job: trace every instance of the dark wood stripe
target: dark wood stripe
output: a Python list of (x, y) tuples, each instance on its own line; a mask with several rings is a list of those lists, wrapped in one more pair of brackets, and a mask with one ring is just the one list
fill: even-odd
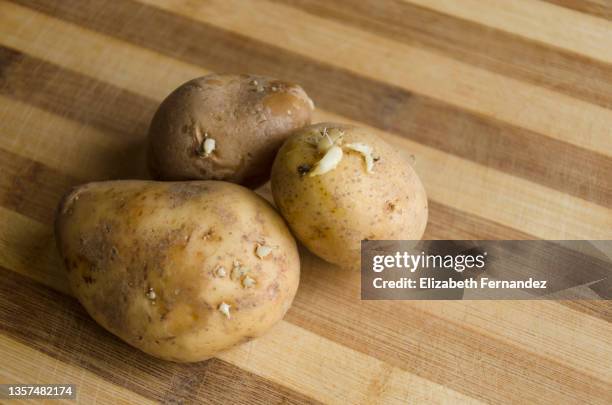
[(511, 240), (538, 239), (532, 235), (496, 222), (463, 212), (452, 207), (430, 200), (428, 205), (429, 207), (430, 218), (423, 239), (428, 240), (434, 240), (438, 239), (449, 240)]
[(178, 364), (155, 359), (131, 347), (101, 328), (89, 317), (76, 300), (42, 286), (27, 278), (0, 267), (0, 331), (10, 337), (65, 363), (77, 366), (94, 373), (102, 378), (153, 400), (165, 403), (203, 403), (308, 404), (316, 402), (310, 398), (218, 359), (192, 364)]
[(612, 1), (608, 0), (542, 0), (547, 2), (575, 10), (584, 13), (590, 14), (594, 16), (601, 17), (612, 21)]
[[(491, 118), (471, 113), (439, 101), (415, 94), (379, 81), (372, 80), (254, 40), (129, 0), (124, 0), (115, 7), (107, 7), (102, 3), (93, 0), (75, 1), (55, 1), (19, 0), (19, 2), (49, 14), (162, 53), (177, 59), (202, 66), (212, 70), (238, 73), (248, 71), (283, 77), (301, 83), (319, 106), (350, 118), (387, 131), (391, 131), (426, 145), (538, 183), (607, 207), (612, 207), (612, 158)], [(176, 46), (177, 40), (185, 46)], [(136, 114), (145, 115), (144, 110)]]
[(62, 195), (79, 182), (77, 180), (65, 175), (37, 162), (30, 160), (0, 149), (0, 206), (14, 211), (43, 223), (50, 224), (53, 220), (56, 206)]
[(79, 122), (96, 127), (120, 137), (129, 137), (133, 139), (142, 139), (146, 134), (150, 119), (157, 106), (155, 102), (126, 90), (62, 68), (58, 66), (24, 54), (17, 50), (0, 46), (0, 94), (5, 95)]
[[(87, 181), (97, 181), (121, 178), (138, 178), (134, 176), (145, 171), (143, 159), (129, 159), (122, 153), (115, 155), (106, 151), (100, 150), (100, 158), (109, 164), (107, 172), (94, 175), (87, 173), (86, 179), (73, 177), (41, 163), (18, 155), (0, 148), (0, 206), (4, 207), (36, 220), (44, 224), (51, 224), (54, 218), (56, 206), (63, 195), (73, 187)], [(33, 133), (24, 136), (30, 136), (35, 144), (36, 138), (44, 134)], [(0, 137), (8, 135), (0, 131)], [(68, 160), (72, 156), (66, 156)]]
[[(584, 300), (568, 301), (558, 301), (563, 305), (574, 310), (606, 321), (612, 324), (612, 300), (609, 299), (605, 301)], [(605, 293), (601, 292), (602, 296)]]
[[(572, 368), (538, 354), (529, 352), (524, 348), (490, 336), (483, 340), (481, 332), (466, 327), (462, 320), (449, 321), (448, 317), (439, 317), (416, 308), (408, 301), (359, 301), (359, 277), (346, 270), (331, 267), (307, 253), (303, 258), (304, 267), (309, 270), (303, 272), (299, 291), (293, 306), (287, 317), (288, 321), (357, 351), (369, 354), (385, 362), (475, 398), (491, 403), (556, 403), (604, 403), (609, 396), (609, 382), (587, 376)], [(524, 325), (534, 336), (539, 334), (538, 325)], [(605, 301), (592, 302), (609, 312), (611, 305)], [(482, 386), (495, 387), (495, 390), (483, 390)], [(525, 388), (516, 391), (516, 385)], [(491, 304), (479, 302), (483, 307)], [(575, 345), (582, 344), (578, 338)]]
[[(310, 13), (326, 18), (332, 18), (344, 24), (349, 24), (408, 44), (440, 51), (458, 60), (521, 80), (541, 86), (606, 107), (612, 107), (612, 65), (564, 50), (480, 24), (451, 16), (399, 0), (339, 0), (332, 2), (324, 0), (273, 0), (297, 7)], [(584, 79), (588, 71), (588, 80)]]

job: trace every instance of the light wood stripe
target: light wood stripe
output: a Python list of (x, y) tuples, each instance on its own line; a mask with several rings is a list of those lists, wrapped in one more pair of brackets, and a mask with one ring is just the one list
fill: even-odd
[[(77, 398), (80, 403), (123, 404), (154, 404), (155, 402), (119, 385), (111, 383), (101, 378), (77, 365), (70, 365), (36, 350), (24, 344), (18, 342), (4, 335), (0, 335), (0, 351), (3, 356), (3, 363), (0, 369), (0, 384), (76, 384)], [(30, 404), (34, 401), (30, 400), (11, 400), (10, 404)], [(74, 403), (74, 400), (55, 400), (51, 403)]]
[[(612, 65), (538, 42), (476, 22), (465, 20), (401, 0), (335, 0), (331, 2), (324, 0), (273, 0), (281, 3), (297, 7), (310, 13), (377, 34), (418, 47), (429, 48), (458, 60), (562, 93), (608, 108), (612, 108)], [(588, 80), (584, 79), (588, 70)]]
[(612, 49), (609, 45), (612, 38), (612, 22), (580, 13), (571, 10), (542, 2), (530, 0), (515, 0), (511, 1), (497, 0), (480, 1), (476, 0), (463, 0), (459, 2), (448, 0), (402, 0), (451, 15), (455, 17), (486, 24), (492, 27), (500, 29), (580, 54), (586, 55), (596, 60), (612, 63)]
[[(283, 382), (297, 391), (310, 391), (310, 387), (323, 385), (321, 395), (318, 399), (325, 402), (342, 404), (351, 403), (394, 403), (403, 404), (407, 402), (422, 403), (476, 403), (480, 402), (449, 389), (360, 353), (355, 352), (342, 345), (283, 321), (272, 332), (261, 339), (255, 340), (219, 356), (226, 361), (239, 364), (241, 368), (262, 373), (268, 378), (279, 383)], [(272, 363), (267, 359), (270, 355), (278, 361)], [(296, 368), (301, 371), (296, 374), (290, 372)], [(290, 355), (299, 348), (299, 355)], [(323, 363), (319, 359), (324, 357)], [(352, 365), (348, 367), (349, 360)]]
[[(605, 238), (610, 228), (600, 225), (610, 223), (612, 215), (609, 210), (600, 208), (596, 205), (582, 202), (560, 192), (558, 202), (550, 198), (546, 187), (532, 187), (532, 183), (518, 179), (493, 170), (483, 171), (481, 166), (444, 154), (410, 141), (401, 141), (403, 145), (416, 154), (421, 162), (417, 167), (423, 176), (431, 197), (436, 201), (444, 202), (460, 199), (464, 201), (471, 214), (486, 218), (512, 228), (518, 229), (538, 237), (568, 238)], [(487, 200), (483, 202), (479, 197), (483, 190), (487, 190), (488, 195), (497, 196), (501, 199), (512, 198), (517, 199), (517, 205), (525, 205), (525, 216), (517, 217), (510, 213), (499, 212), (499, 202)], [(112, 69), (103, 69), (104, 64), (95, 64), (87, 73), (112, 79)], [(168, 77), (160, 77), (157, 73), (153, 73), (148, 83), (163, 83)], [(127, 82), (144, 82), (136, 78), (143, 76), (144, 70), (132, 73), (134, 80)], [(343, 120), (342, 116), (319, 115), (320, 120), (330, 119)], [(448, 178), (458, 178), (453, 184), (458, 185), (454, 190), (448, 187)], [(561, 217), (566, 228), (560, 233), (558, 226)], [(541, 207), (541, 211), (535, 212), (531, 209), (531, 205)], [(427, 169), (418, 167), (429, 162)], [(593, 223), (593, 215), (600, 221)], [(439, 170), (445, 167), (449, 168), (447, 172)], [(133, 53), (132, 59), (136, 59), (137, 53)], [(85, 30), (80, 35), (86, 35)], [(145, 126), (145, 122), (138, 125)]]
[[(403, 403), (407, 401), (445, 403), (475, 403), (479, 402), (454, 391), (352, 350), (298, 327), (282, 321), (265, 336), (219, 355), (219, 359), (265, 379), (270, 384), (276, 384), (287, 392), (307, 393), (315, 399), (329, 403)], [(137, 378), (162, 379), (156, 384), (146, 387), (152, 392), (159, 392), (176, 395), (175, 387), (168, 386), (172, 381), (163, 381), (163, 374), (176, 373), (185, 375), (208, 368), (208, 362), (189, 365), (164, 362), (144, 355), (106, 333), (100, 333), (100, 328), (84, 314), (76, 302), (71, 303), (56, 293), (46, 292), (10, 272), (3, 271), (6, 289), (9, 285), (20, 297), (37, 296), (41, 302), (26, 302), (21, 306), (4, 302), (0, 309), (0, 316), (22, 317), (28, 328), (4, 331), (13, 334), (18, 334), (19, 339), (49, 351), (62, 350), (58, 355), (72, 358), (71, 348), (78, 351), (73, 354), (85, 357), (82, 362), (91, 364), (102, 360), (109, 368), (105, 376), (111, 371), (121, 373), (120, 379), (130, 380), (129, 375), (135, 371), (129, 360), (138, 357), (140, 365), (152, 370), (137, 370)], [(33, 306), (39, 310), (44, 310), (51, 321), (60, 324), (69, 322), (75, 324), (75, 317), (81, 330), (80, 347), (56, 347), (62, 339), (39, 339), (39, 335), (49, 333), (34, 315)], [(223, 379), (218, 382), (229, 385), (242, 382)], [(113, 353), (113, 358), (103, 361), (108, 352)], [(1, 329), (16, 322), (2, 322)], [(168, 370), (160, 374), (156, 367), (164, 367)], [(195, 394), (205, 395), (205, 393), (185, 393), (193, 399)], [(350, 359), (352, 366), (351, 370), (346, 367), (346, 362)], [(320, 356), (325, 358), (326, 362), (319, 362)], [(18, 311), (8, 315), (7, 310)], [(211, 373), (216, 372), (212, 366)]]

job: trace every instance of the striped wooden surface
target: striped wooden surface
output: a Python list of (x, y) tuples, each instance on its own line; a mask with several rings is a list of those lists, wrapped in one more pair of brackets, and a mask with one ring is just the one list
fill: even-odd
[(149, 121), (159, 101), (181, 82), (212, 71), (262, 73), (300, 82), (319, 107), (315, 120), (341, 120), (365, 126), (416, 157), (416, 167), (430, 195), (430, 222), (425, 236), (434, 239), (612, 239), (612, 3), (608, 0), (332, 0), (115, 0), (0, 0), (0, 383), (77, 383), (80, 402), (339, 403), (571, 403), (608, 404), (612, 402), (612, 306), (609, 302), (360, 302), (358, 274), (334, 268), (304, 251), (301, 287), (287, 318), (266, 336), (201, 364), (183, 365), (159, 361), (137, 352), (97, 326), (70, 295), (56, 254), (51, 226), (57, 201), (70, 186), (92, 180), (147, 177), (142, 146)]

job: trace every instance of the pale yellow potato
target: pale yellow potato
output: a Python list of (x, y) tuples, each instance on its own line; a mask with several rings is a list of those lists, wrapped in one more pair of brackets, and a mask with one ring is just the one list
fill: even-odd
[(194, 79), (178, 87), (160, 105), (152, 120), (149, 131), (148, 162), (154, 178), (165, 180), (220, 180), (232, 182), (255, 188), (267, 182), (276, 152), (293, 130), (310, 124), (314, 104), (299, 85), (263, 76), (249, 75), (213, 74)]
[(360, 263), (360, 241), (365, 240), (417, 240), (421, 238), (426, 226), (428, 214), (427, 198), (423, 185), (410, 164), (390, 145), (366, 130), (348, 125), (332, 123), (321, 123), (298, 130), (285, 142), (278, 153), (272, 169), (272, 190), (275, 203), (298, 239), (311, 251), (323, 259), (344, 267), (355, 267)]
[(56, 224), (56, 236), (72, 289), (79, 300), (94, 319), (104, 327), (130, 344), (156, 357), (179, 362), (193, 362), (207, 359), (220, 351), (261, 335), (282, 318), (292, 303), (299, 281), (299, 257), (295, 242), (283, 220), (265, 200), (246, 188), (233, 184), (215, 181), (175, 182), (129, 181), (91, 183), (81, 186), (65, 197), (59, 208)]

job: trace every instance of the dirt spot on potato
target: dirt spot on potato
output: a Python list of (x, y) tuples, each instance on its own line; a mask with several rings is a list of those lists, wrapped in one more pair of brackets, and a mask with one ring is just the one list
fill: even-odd
[(114, 245), (110, 235), (116, 226), (113, 222), (107, 221), (99, 223), (94, 231), (82, 235), (79, 239), (80, 243), (79, 250), (79, 254), (89, 263), (91, 271), (99, 271), (108, 268), (109, 262), (113, 257), (113, 249)]
[(177, 183), (171, 183), (168, 188), (168, 192), (170, 201), (170, 207), (174, 208), (178, 207), (209, 189), (205, 184), (182, 182)]
[(221, 222), (227, 226), (235, 224), (238, 220), (236, 214), (232, 211), (220, 206), (218, 206), (214, 208), (215, 210), (215, 214), (220, 218)]
[(132, 297), (131, 290), (125, 283), (121, 283), (114, 287), (96, 290), (94, 294), (91, 298), (91, 303), (92, 307), (97, 309), (98, 313), (102, 316), (111, 330), (118, 331), (123, 335), (130, 334), (127, 310), (129, 307), (130, 298)]
[(390, 213), (394, 212), (396, 208), (396, 203), (393, 201), (387, 201), (385, 204), (385, 212)]

